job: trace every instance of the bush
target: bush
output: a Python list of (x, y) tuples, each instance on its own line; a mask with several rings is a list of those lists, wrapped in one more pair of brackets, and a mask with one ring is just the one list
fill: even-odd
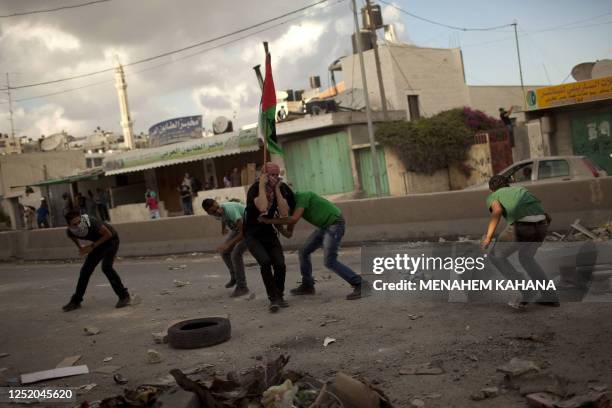
[(415, 121), (398, 121), (381, 123), (377, 125), (376, 138), (379, 143), (396, 151), (407, 170), (419, 173), (431, 174), (452, 164), (463, 163), (467, 158), (467, 153), (474, 140), (474, 134), (478, 131), (502, 128), (501, 122), (477, 110), (473, 110), (466, 107), (441, 112), (429, 118), (425, 118)]

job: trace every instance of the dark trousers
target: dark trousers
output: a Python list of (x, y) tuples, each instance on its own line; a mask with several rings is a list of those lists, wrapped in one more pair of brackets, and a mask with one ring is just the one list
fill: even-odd
[(128, 295), (127, 287), (125, 288), (119, 276), (113, 267), (114, 260), (119, 248), (119, 239), (111, 239), (88, 254), (82, 267), (80, 273), (75, 293), (72, 297), (72, 301), (78, 303), (82, 302), (89, 280), (97, 265), (102, 261), (102, 271), (106, 276), (118, 297), (122, 298)]
[(104, 221), (108, 221), (110, 220), (109, 213), (107, 206), (103, 204), (97, 204), (97, 208), (101, 219)]
[(260, 266), (261, 273), (268, 297), (272, 301), (279, 299), (283, 297), (284, 291), (286, 272), (286, 268), (283, 250), (278, 238), (275, 234), (270, 236), (260, 237), (247, 237), (247, 247)]
[[(496, 242), (501, 245), (496, 245), (490, 260), (505, 278), (511, 280), (524, 280), (524, 275), (515, 269), (513, 265), (506, 259), (515, 252), (518, 251), (519, 262), (532, 280), (540, 281), (544, 281), (548, 280), (547, 275), (535, 259), (535, 255), (538, 249), (542, 244), (546, 236), (548, 226), (547, 223), (518, 223), (508, 226), (499, 236)], [(541, 300), (548, 301), (559, 301), (554, 291), (541, 291), (542, 296)], [(522, 291), (523, 301), (532, 301), (537, 294), (531, 291)]]

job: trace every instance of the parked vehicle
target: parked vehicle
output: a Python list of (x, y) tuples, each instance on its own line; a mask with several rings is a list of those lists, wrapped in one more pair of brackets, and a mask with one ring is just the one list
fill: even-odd
[[(607, 172), (594, 163), (585, 156), (549, 156), (524, 160), (513, 164), (499, 173), (508, 177), (512, 184), (528, 186), (534, 184), (594, 178), (608, 176)], [(465, 190), (474, 190), (487, 189), (489, 184), (483, 183), (468, 187)]]

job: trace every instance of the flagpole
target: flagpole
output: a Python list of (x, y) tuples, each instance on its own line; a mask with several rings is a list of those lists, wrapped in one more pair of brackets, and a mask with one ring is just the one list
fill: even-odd
[[(267, 125), (268, 127), (267, 121), (263, 121), (266, 127), (264, 130), (264, 159), (263, 163), (262, 170), (263, 171), (267, 162), (267, 138), (266, 138), (268, 133), (267, 130)], [(268, 46), (268, 42), (264, 41), (263, 45), (265, 52), (266, 60), (268, 57), (269, 51)], [(262, 99), (263, 97), (263, 87), (262, 89)], [(261, 113), (263, 114), (263, 109), (261, 109)], [(264, 83), (265, 85), (265, 80)]]

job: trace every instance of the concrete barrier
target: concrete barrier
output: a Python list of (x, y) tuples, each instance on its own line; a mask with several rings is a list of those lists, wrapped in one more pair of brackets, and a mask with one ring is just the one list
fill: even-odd
[[(342, 210), (347, 222), (347, 230), (344, 243), (353, 245), (368, 241), (431, 239), (469, 235), (473, 238), (479, 238), (485, 231), (488, 219), (488, 212), (484, 205), (488, 191), (456, 191), (377, 199), (354, 200), (336, 203)], [(154, 220), (114, 224), (121, 237), (120, 256), (137, 256), (212, 251), (222, 240), (219, 223), (210, 216), (184, 216)], [(612, 219), (612, 176), (607, 178), (582, 181), (571, 181), (531, 186), (530, 190), (541, 200), (553, 219), (551, 230), (564, 231), (578, 217), (585, 226), (595, 226)], [(77, 254), (74, 245), (67, 239), (65, 229), (55, 229), (24, 231), (0, 232), (0, 259), (20, 258), (30, 260), (75, 258)], [(287, 248), (297, 248), (313, 229), (302, 220), (291, 240), (282, 240)]]

